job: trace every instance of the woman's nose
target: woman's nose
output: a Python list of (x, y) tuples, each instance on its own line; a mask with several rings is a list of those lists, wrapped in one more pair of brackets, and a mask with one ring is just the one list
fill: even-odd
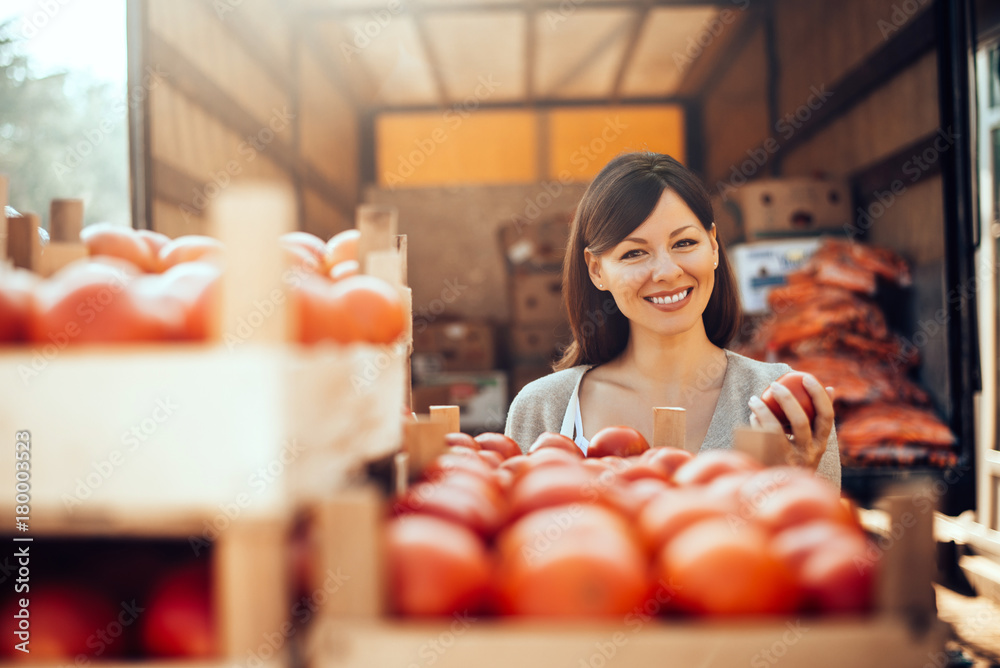
[(651, 279), (655, 282), (659, 281), (668, 282), (675, 280), (683, 274), (683, 270), (679, 266), (668, 253), (661, 253), (654, 256), (653, 260), (654, 264)]

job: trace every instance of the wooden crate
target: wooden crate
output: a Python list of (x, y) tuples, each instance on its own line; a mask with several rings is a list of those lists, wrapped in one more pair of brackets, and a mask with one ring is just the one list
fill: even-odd
[[(30, 537), (69, 538), (175, 539), (190, 544), (194, 557), (206, 556), (211, 559), (212, 596), (217, 633), (218, 658), (184, 661), (184, 665), (208, 668), (224, 668), (245, 660), (249, 652), (256, 653), (270, 634), (281, 634), (290, 622), (288, 543), (289, 526), (282, 520), (238, 517), (223, 525), (216, 516), (200, 513), (162, 518), (148, 516), (141, 520), (134, 516), (113, 516), (84, 512), (70, 520), (33, 510)], [(278, 647), (262, 664), (269, 668), (277, 668), (290, 665), (287, 642), (284, 647)], [(177, 666), (177, 660), (150, 659), (142, 662), (143, 666)], [(99, 662), (106, 668), (137, 665), (120, 659)], [(14, 526), (13, 515), (0, 513), (6, 526)], [(218, 528), (206, 535), (206, 527), (214, 524)], [(72, 657), (52, 666), (72, 663)], [(37, 547), (42, 543), (14, 543)], [(1, 667), (15, 664), (0, 663)]]
[(749, 619), (695, 619), (673, 620), (635, 615), (620, 620), (583, 622), (508, 618), (463, 617), (428, 620), (409, 620), (385, 616), (379, 544), (382, 499), (373, 489), (354, 489), (320, 512), (321, 568), (335, 564), (352, 576), (352, 594), (325, 607), (310, 632), (306, 655), (310, 668), (381, 666), (385, 668), (430, 665), (447, 668), (482, 667), (618, 666), (629, 667), (660, 665), (727, 667), (741, 665), (805, 667), (876, 666), (919, 667), (943, 651), (948, 629), (934, 615), (932, 513), (918, 510), (919, 492), (905, 489), (887, 499), (890, 516), (907, 528), (882, 552), (877, 590), (877, 611), (869, 615), (768, 617)]

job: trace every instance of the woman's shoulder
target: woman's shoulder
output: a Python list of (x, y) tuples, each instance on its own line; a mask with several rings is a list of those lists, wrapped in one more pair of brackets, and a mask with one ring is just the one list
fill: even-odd
[(559, 432), (572, 394), (579, 380), (589, 367), (584, 365), (569, 368), (549, 374), (529, 383), (519, 391), (509, 407), (506, 424), (505, 434), (515, 440), (524, 452), (539, 434), (546, 431)]
[(758, 392), (781, 376), (793, 370), (790, 366), (784, 363), (771, 363), (759, 361), (739, 354), (727, 349), (728, 366), (727, 375), (732, 373), (734, 381), (741, 385), (753, 387)]
[(543, 398), (555, 396), (566, 393), (568, 399), (580, 378), (590, 367), (589, 365), (580, 365), (548, 374), (525, 385), (515, 398), (515, 402), (520, 398)]

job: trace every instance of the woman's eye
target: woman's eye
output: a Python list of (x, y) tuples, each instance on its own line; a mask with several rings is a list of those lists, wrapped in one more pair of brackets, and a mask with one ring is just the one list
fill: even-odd
[(623, 260), (632, 258), (637, 257), (641, 254), (642, 250), (634, 249), (624, 253), (621, 258)]
[(691, 239), (685, 239), (680, 241), (675, 244), (675, 247), (688, 247), (693, 246), (698, 244), (697, 240)]

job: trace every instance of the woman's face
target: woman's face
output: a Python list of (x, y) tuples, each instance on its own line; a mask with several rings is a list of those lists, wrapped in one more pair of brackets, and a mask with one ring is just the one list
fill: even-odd
[(680, 334), (702, 324), (702, 316), (714, 287), (714, 275), (718, 260), (718, 247), (714, 224), (708, 233), (698, 219), (679, 196), (669, 190), (664, 190), (659, 202), (648, 218), (624, 240), (598, 257), (585, 250), (590, 277), (596, 287), (611, 293), (622, 313), (630, 320), (632, 327), (640, 326), (662, 335)]

